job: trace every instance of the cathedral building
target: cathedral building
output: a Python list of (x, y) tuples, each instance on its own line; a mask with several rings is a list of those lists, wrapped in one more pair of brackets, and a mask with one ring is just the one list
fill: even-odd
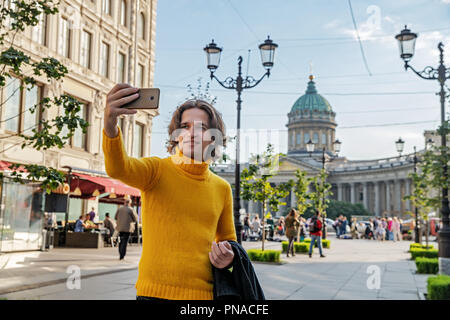
[[(306, 92), (296, 100), (287, 116), (288, 142), (287, 156), (280, 159), (278, 174), (272, 177), (270, 181), (276, 184), (286, 182), (290, 179), (295, 179), (295, 173), (298, 169), (306, 172), (308, 176), (316, 176), (323, 167), (323, 157), (325, 157), (325, 168), (328, 174), (327, 182), (332, 185), (332, 194), (331, 199), (355, 204), (360, 202), (373, 216), (396, 216), (407, 218), (406, 212), (414, 210), (411, 202), (402, 200), (405, 196), (411, 194), (412, 182), (408, 175), (413, 172), (414, 166), (412, 155), (395, 156), (384, 158), (361, 160), (351, 160), (339, 154), (340, 143), (336, 138), (336, 129), (338, 125), (335, 120), (336, 115), (327, 99), (318, 93), (314, 79), (311, 75), (307, 84)], [(262, 213), (261, 204), (241, 200), (241, 207), (250, 213)], [(291, 207), (295, 207), (295, 195), (292, 191), (285, 200), (287, 204), (279, 209), (277, 216), (284, 214)], [(222, 169), (218, 173), (232, 184), (234, 183), (234, 165)], [(424, 142), (431, 138), (439, 145), (439, 140), (432, 131), (424, 131)], [(425, 147), (421, 150), (417, 150), (418, 154), (425, 152)], [(314, 144), (314, 151), (309, 149)]]

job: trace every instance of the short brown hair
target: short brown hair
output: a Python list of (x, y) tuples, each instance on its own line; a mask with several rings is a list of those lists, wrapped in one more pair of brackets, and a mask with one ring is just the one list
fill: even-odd
[[(181, 128), (181, 121), (183, 112), (189, 109), (196, 108), (203, 110), (208, 114), (209, 120), (209, 128), (213, 128), (218, 130), (221, 132), (223, 139), (222, 144), (225, 148), (226, 144), (226, 130), (225, 125), (220, 112), (209, 103), (203, 100), (194, 99), (190, 99), (181, 104), (174, 112), (170, 123), (168, 129), (169, 139), (167, 143), (167, 149), (170, 154), (174, 153), (175, 146), (178, 146), (178, 141), (174, 140), (174, 137), (172, 137), (172, 133), (177, 129)], [(213, 150), (212, 155), (214, 158), (215, 154), (215, 150)]]

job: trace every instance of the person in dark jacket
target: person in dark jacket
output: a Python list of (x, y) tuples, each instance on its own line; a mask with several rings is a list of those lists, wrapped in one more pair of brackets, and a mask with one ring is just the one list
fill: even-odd
[(325, 256), (324, 254), (323, 256), (321, 239), (322, 235), (322, 223), (320, 217), (320, 211), (316, 210), (315, 217), (314, 215), (311, 219), (311, 227), (310, 231), (311, 239), (309, 251), (309, 255), (310, 259), (312, 257), (312, 253), (315, 242), (317, 241), (318, 246), (320, 255), (320, 257), (325, 257)]
[(234, 254), (234, 256), (232, 264), (226, 268), (220, 269), (217, 268), (212, 265), (213, 273), (213, 288), (214, 300), (265, 300), (264, 294), (259, 282), (252, 264), (244, 248), (238, 243), (234, 241), (227, 241), (231, 244)]

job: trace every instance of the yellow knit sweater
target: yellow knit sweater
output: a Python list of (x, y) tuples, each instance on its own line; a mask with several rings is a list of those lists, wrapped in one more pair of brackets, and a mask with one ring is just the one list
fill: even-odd
[(199, 300), (211, 300), (213, 296), (212, 270), (208, 254), (213, 241), (236, 240), (233, 216), (233, 204), (231, 187), (229, 183), (209, 170), (209, 162), (194, 163), (177, 148), (176, 154), (163, 158), (155, 157), (138, 158), (129, 157), (124, 148), (122, 134), (119, 127), (119, 135), (114, 138), (109, 138), (103, 129), (103, 147), (106, 171), (109, 176), (141, 190), (142, 204), (142, 223), (143, 243), (142, 254), (139, 265), (139, 273), (136, 285), (137, 295), (168, 299)]

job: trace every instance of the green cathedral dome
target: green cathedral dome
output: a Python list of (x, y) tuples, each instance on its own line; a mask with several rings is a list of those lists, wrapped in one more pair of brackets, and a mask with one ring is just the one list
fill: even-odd
[(309, 78), (308, 86), (306, 91), (304, 95), (297, 99), (293, 106), (291, 110), (292, 113), (298, 111), (302, 112), (309, 111), (311, 114), (313, 111), (320, 112), (324, 112), (333, 113), (332, 108), (329, 102), (322, 96), (318, 94), (317, 90), (315, 86), (315, 82), (313, 81), (314, 77), (311, 75)]

